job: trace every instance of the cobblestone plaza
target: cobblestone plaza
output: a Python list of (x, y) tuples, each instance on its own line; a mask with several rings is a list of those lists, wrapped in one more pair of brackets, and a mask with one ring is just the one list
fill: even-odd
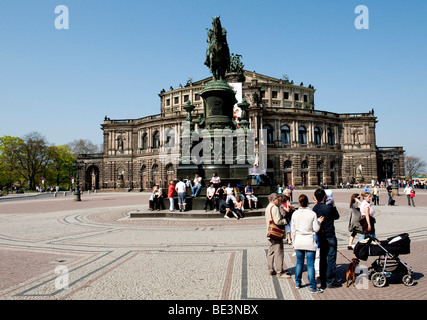
[[(129, 218), (129, 211), (146, 210), (149, 193), (102, 193), (82, 194), (82, 202), (76, 202), (72, 196), (62, 196), (47, 198), (35, 197), (10, 201), (3, 197), (0, 201), (0, 299), (5, 300), (233, 300), (357, 300), (361, 299), (382, 300), (424, 300), (426, 296), (426, 286), (423, 275), (427, 272), (425, 246), (427, 242), (427, 191), (419, 190), (415, 199), (416, 207), (409, 207), (403, 195), (397, 196), (397, 206), (386, 206), (384, 195), (380, 196), (381, 205), (374, 206), (377, 220), (377, 235), (379, 239), (407, 232), (412, 240), (410, 254), (401, 256), (402, 260), (413, 268), (415, 280), (414, 286), (407, 287), (399, 280), (388, 279), (386, 287), (376, 288), (369, 282), (365, 288), (347, 287), (328, 289), (322, 294), (314, 295), (310, 294), (307, 286), (296, 290), (293, 275), (296, 260), (291, 246), (285, 245), (285, 264), (293, 276), (290, 280), (269, 276), (267, 270), (266, 251), (268, 246), (264, 216), (241, 219), (229, 219)], [(346, 266), (354, 254), (346, 248), (349, 236), (347, 229), (349, 214), (348, 201), (355, 190), (337, 189), (334, 194), (341, 217), (336, 222), (338, 243), (337, 274), (344, 282)], [(303, 193), (311, 197), (314, 190), (296, 190), (294, 198)], [(368, 261), (361, 261), (362, 265), (369, 266), (375, 257), (369, 257)], [(307, 283), (307, 274), (303, 272), (303, 281)]]

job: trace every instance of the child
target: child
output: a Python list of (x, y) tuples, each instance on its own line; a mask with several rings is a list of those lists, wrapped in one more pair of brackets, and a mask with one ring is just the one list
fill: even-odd
[(325, 203), (327, 205), (333, 205), (334, 201), (333, 193), (332, 190), (328, 189), (326, 190), (325, 191), (325, 192), (327, 196)]

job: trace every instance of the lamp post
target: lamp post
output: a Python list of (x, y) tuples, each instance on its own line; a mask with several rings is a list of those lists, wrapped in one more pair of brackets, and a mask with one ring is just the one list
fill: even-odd
[(74, 192), (75, 197), (75, 201), (81, 201), (81, 196), (79, 186), (79, 171), (82, 167), (83, 163), (83, 161), (79, 160), (81, 161), (76, 161), (73, 163), (73, 167), (76, 171), (76, 184)]
[(395, 165), (395, 161), (397, 161), (398, 157), (398, 156), (397, 152), (393, 151), (391, 152), (392, 166), (392, 181), (391, 179), (392, 184), (392, 188), (396, 195), (399, 195), (399, 184), (397, 178), (396, 180)]

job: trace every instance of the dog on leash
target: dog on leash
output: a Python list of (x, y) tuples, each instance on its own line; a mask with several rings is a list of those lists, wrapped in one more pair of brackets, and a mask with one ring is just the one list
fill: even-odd
[(355, 285), (355, 280), (356, 276), (355, 271), (357, 265), (359, 264), (360, 260), (356, 258), (353, 258), (350, 264), (348, 265), (346, 273), (346, 284), (348, 288), (349, 286), (349, 281), (352, 281), (354, 287)]

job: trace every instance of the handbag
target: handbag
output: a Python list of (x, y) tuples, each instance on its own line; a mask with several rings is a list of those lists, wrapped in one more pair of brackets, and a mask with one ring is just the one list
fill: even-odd
[(267, 236), (268, 237), (271, 239), (278, 240), (282, 240), (284, 236), (285, 230), (280, 229), (274, 222), (272, 218), (272, 206), (270, 209), (270, 218), (271, 218), (269, 222)]
[(415, 197), (415, 191), (413, 190), (410, 191), (410, 196), (411, 198)]

